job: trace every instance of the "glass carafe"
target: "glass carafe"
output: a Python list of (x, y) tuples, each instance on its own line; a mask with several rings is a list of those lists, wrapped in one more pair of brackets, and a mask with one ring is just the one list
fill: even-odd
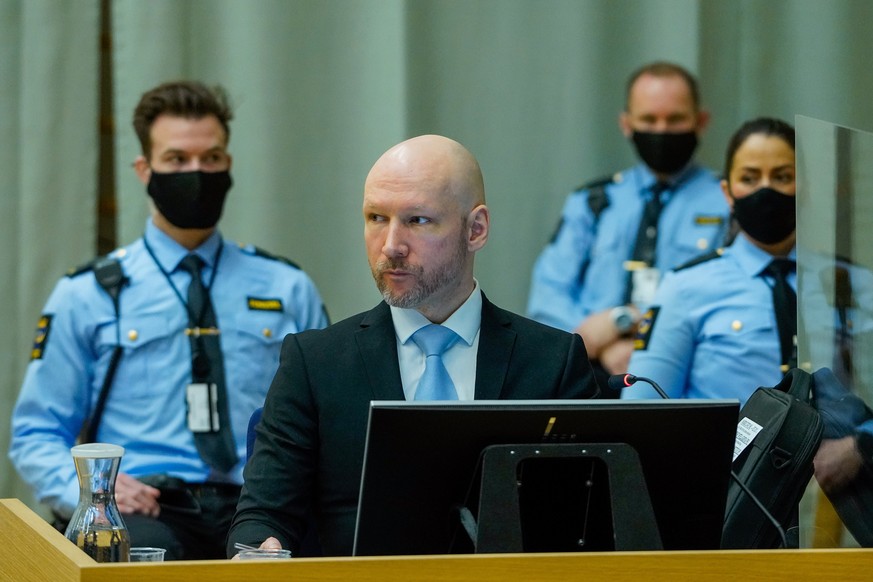
[(125, 452), (121, 446), (99, 443), (91, 443), (72, 447), (71, 452), (75, 464), (80, 490), (79, 501), (64, 535), (97, 562), (129, 562), (130, 546), (130, 537), (115, 501), (115, 482), (121, 458)]

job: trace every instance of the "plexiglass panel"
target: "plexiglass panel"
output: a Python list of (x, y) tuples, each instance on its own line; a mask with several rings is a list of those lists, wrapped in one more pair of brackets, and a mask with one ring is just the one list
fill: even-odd
[(873, 134), (798, 115), (796, 119), (797, 140), (798, 276), (799, 341), (798, 350), (801, 366), (810, 371), (825, 367), (831, 368), (840, 380), (870, 403), (873, 392)]
[[(825, 438), (816, 458), (816, 477), (843, 523), (859, 545), (873, 548), (873, 415), (869, 408), (873, 393), (873, 134), (817, 120), (798, 116), (795, 122), (797, 134), (797, 153), (798, 349), (800, 367), (812, 372), (825, 368), (831, 369), (836, 376), (816, 383), (816, 403), (825, 424)], [(820, 508), (814, 523), (820, 524), (819, 516), (828, 514)]]

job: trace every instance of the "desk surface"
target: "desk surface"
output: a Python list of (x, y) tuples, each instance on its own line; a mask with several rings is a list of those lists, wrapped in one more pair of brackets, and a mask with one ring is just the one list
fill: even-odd
[(873, 579), (873, 549), (652, 552), (623, 552), (576, 554), (523, 554), (299, 559), (277, 562), (190, 561), (149, 564), (97, 564), (17, 499), (0, 499), (0, 580), (17, 582), (46, 581), (60, 582), (77, 581), (98, 582), (116, 580), (151, 582), (170, 580), (183, 582), (278, 581), (326, 581), (405, 582), (410, 580), (476, 582), (583, 580), (650, 582), (664, 580), (725, 581), (823, 579), (845, 581)]

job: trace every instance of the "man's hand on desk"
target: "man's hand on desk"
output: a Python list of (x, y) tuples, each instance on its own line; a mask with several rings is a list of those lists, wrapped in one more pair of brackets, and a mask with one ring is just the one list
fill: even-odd
[[(283, 549), (281, 544), (277, 538), (273, 537), (269, 537), (262, 542), (258, 549), (263, 549), (278, 550)], [(233, 556), (232, 560), (240, 560), (239, 553), (238, 553)]]

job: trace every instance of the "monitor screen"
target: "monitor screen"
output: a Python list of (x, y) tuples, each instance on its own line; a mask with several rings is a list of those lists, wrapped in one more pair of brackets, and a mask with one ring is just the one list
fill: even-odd
[[(644, 479), (639, 488), (647, 489), (663, 550), (719, 549), (739, 408), (737, 400), (551, 400), (543, 401), (372, 402), (360, 492), (354, 555), (418, 555), (473, 551), (459, 541), (465, 534), (459, 526), (458, 507), (476, 509), (482, 452), (491, 445), (598, 444), (625, 443), (636, 452)], [(597, 458), (575, 460), (571, 457), (551, 464), (536, 458), (519, 465), (514, 491), (523, 502), (522, 515), (525, 522), (524, 551), (607, 551), (613, 548), (611, 526), (602, 523), (612, 519), (608, 484), (619, 480), (615, 474), (610, 478)], [(557, 521), (572, 522), (568, 529), (574, 537), (572, 544), (550, 539), (550, 532), (560, 530)], [(617, 520), (614, 527), (617, 532), (624, 525)]]

